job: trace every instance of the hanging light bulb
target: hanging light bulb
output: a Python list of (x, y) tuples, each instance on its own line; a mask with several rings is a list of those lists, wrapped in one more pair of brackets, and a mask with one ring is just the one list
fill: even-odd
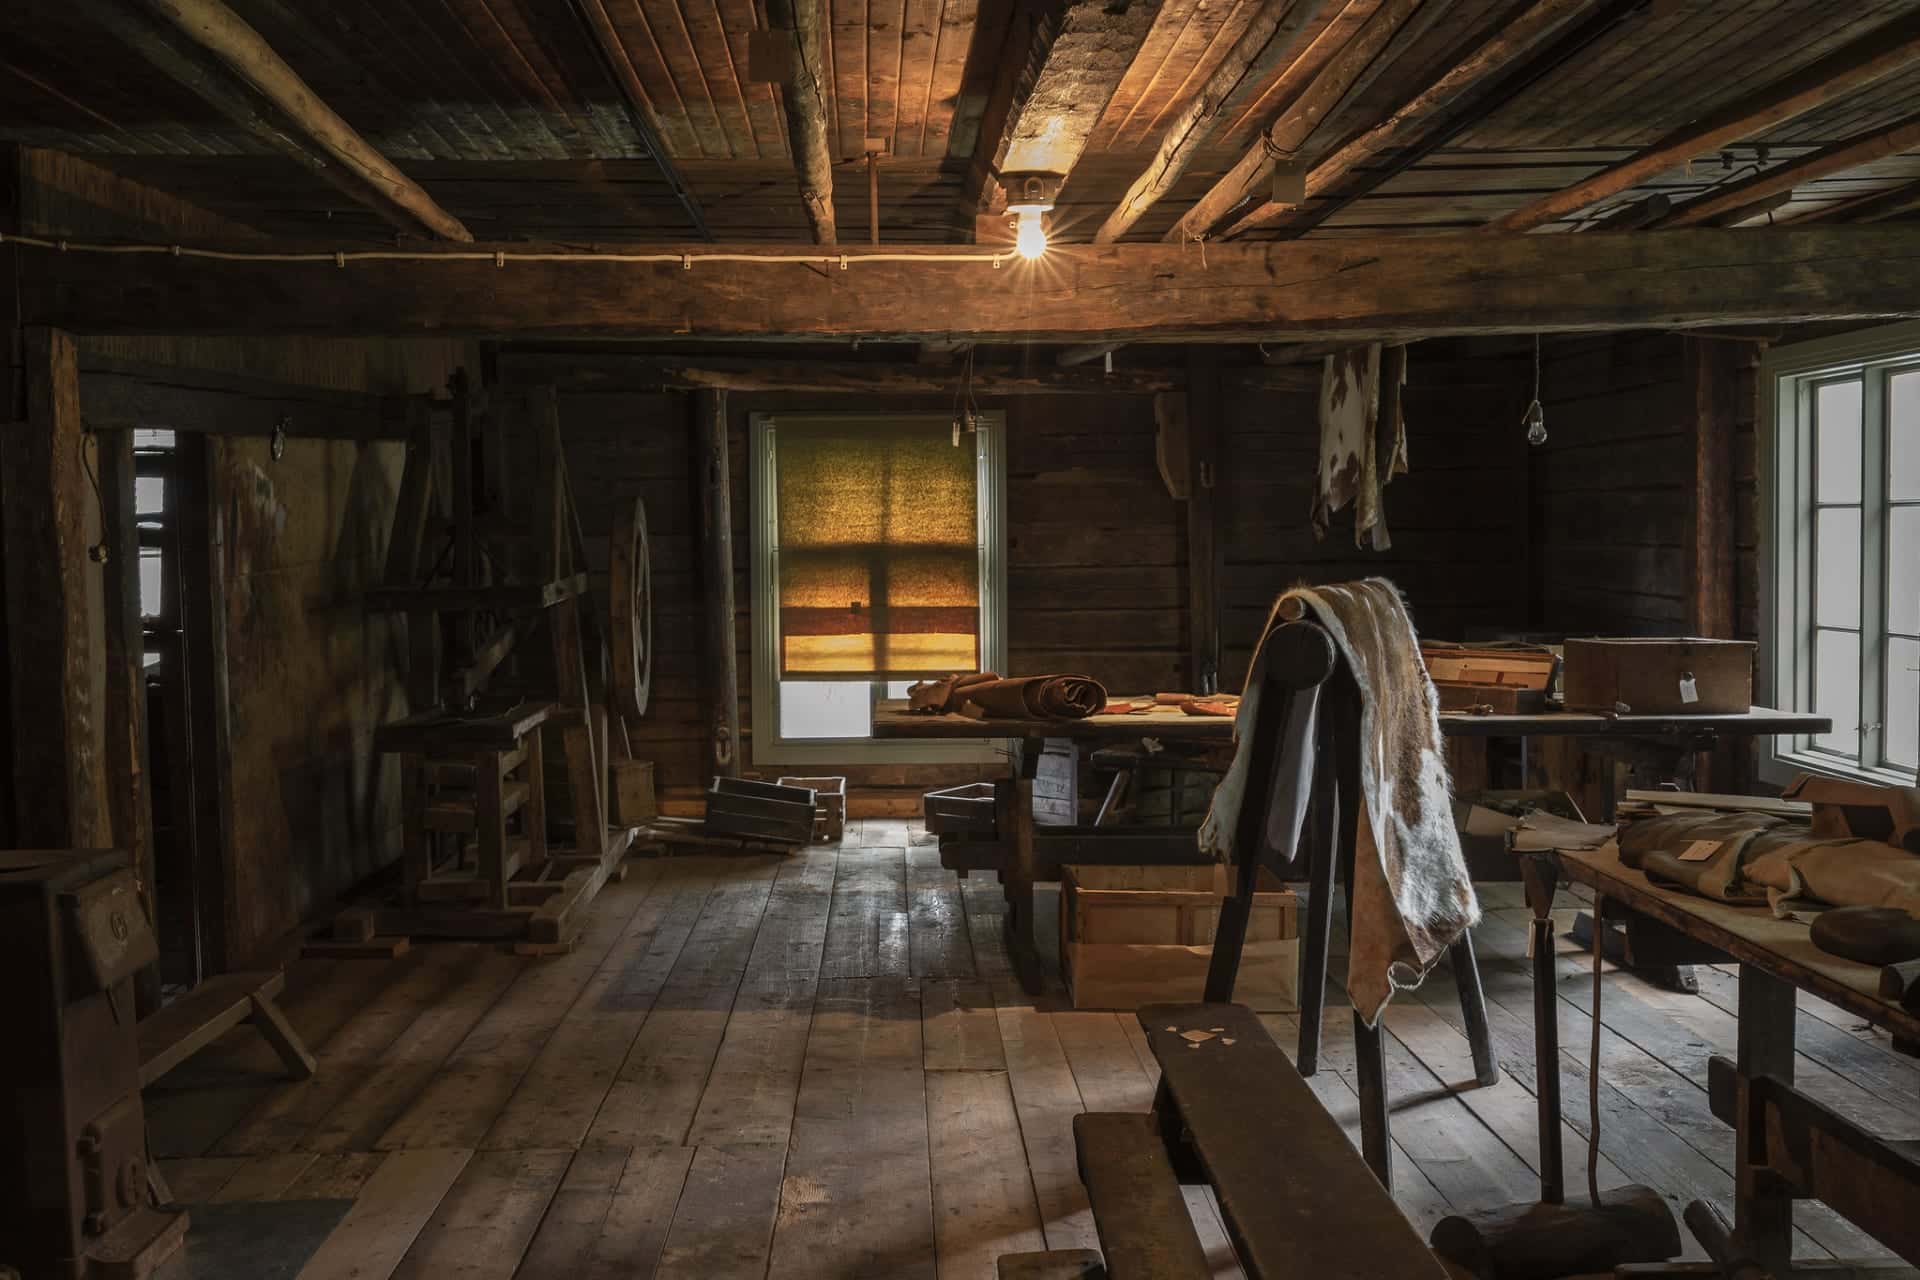
[(1034, 172), (1003, 174), (1002, 185), (1007, 194), (1007, 212), (1015, 218), (1015, 250), (1021, 257), (1031, 261), (1041, 257), (1049, 244), (1043, 216), (1054, 207), (1054, 198), (1061, 181), (1058, 175)]
[(1544, 411), (1540, 395), (1541, 355), (1540, 337), (1537, 332), (1534, 337), (1534, 377), (1533, 398), (1523, 415), (1522, 425), (1526, 428), (1526, 438), (1529, 444), (1536, 447), (1544, 444), (1548, 437), (1544, 422)]
[(1015, 248), (1023, 258), (1030, 260), (1037, 259), (1045, 252), (1048, 242), (1041, 211), (1036, 208), (1022, 208), (1017, 215)]

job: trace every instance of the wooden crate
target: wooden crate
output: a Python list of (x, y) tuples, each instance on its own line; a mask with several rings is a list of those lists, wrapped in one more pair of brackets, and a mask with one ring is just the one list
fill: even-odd
[(990, 782), (968, 784), (924, 793), (923, 810), (927, 831), (937, 835), (966, 833), (991, 836), (996, 833), (995, 784)]
[(846, 813), (846, 777), (788, 777), (778, 778), (779, 786), (814, 790), (815, 796), (815, 817), (813, 837), (818, 842), (838, 841), (844, 836)]
[(813, 836), (815, 795), (811, 789), (790, 787), (744, 779), (715, 777), (708, 792), (705, 827), (710, 833), (767, 840), (796, 846), (809, 844)]
[[(1131, 1010), (1147, 1003), (1196, 1001), (1202, 998), (1222, 896), (1228, 886), (1229, 868), (1209, 866), (1102, 867), (1075, 864), (1063, 867), (1060, 901), (1062, 965), (1075, 1008)], [(1296, 1011), (1299, 943), (1297, 897), (1264, 869), (1249, 924), (1234, 999), (1264, 1013)]]
[(610, 766), (612, 822), (621, 826), (637, 826), (656, 818), (659, 812), (655, 788), (654, 761), (616, 760)]
[(1607, 712), (1623, 705), (1630, 714), (1650, 715), (1746, 713), (1752, 702), (1754, 656), (1758, 645), (1750, 641), (1695, 638), (1632, 638), (1569, 638), (1564, 646), (1563, 697), (1568, 710)]

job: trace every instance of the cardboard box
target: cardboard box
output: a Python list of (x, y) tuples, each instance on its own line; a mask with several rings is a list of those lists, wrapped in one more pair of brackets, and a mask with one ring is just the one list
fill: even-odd
[(1702, 714), (1743, 714), (1751, 708), (1755, 642), (1696, 638), (1568, 638), (1564, 650), (1564, 699), (1567, 710), (1642, 715)]
[[(1063, 867), (1060, 913), (1062, 964), (1075, 1009), (1131, 1010), (1148, 1003), (1197, 1001), (1202, 998), (1229, 867), (1113, 867), (1070, 865)], [(1234, 1000), (1262, 1012), (1294, 1012), (1297, 1008), (1299, 946), (1297, 897), (1263, 868), (1242, 954)]]

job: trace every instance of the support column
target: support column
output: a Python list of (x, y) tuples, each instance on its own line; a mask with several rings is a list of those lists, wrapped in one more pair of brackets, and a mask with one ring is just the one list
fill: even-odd
[(106, 640), (104, 566), (88, 554), (102, 539), (101, 511), (89, 470), (99, 471), (80, 417), (76, 344), (65, 332), (35, 326), (25, 331), (23, 346), (26, 419), (4, 425), (4, 447), (0, 449), (0, 508), (4, 509), (7, 651), (16, 845), (26, 848), (111, 848), (114, 832), (108, 801)]
[(1189, 382), (1187, 400), (1188, 484), (1187, 518), (1189, 571), (1189, 683), (1192, 693), (1216, 692), (1220, 681), (1218, 585), (1219, 571), (1218, 521), (1215, 501), (1219, 472), (1223, 410), (1216, 348), (1189, 347)]
[(728, 422), (726, 391), (714, 389), (694, 393), (694, 456), (700, 487), (703, 647), (703, 698), (707, 723), (707, 765), (715, 776), (738, 777), (741, 769), (740, 731)]

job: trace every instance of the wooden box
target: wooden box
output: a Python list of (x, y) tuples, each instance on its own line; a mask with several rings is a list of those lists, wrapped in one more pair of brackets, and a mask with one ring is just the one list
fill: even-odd
[(815, 818), (813, 836), (815, 841), (839, 841), (844, 835), (846, 812), (846, 777), (780, 777), (777, 785), (813, 790), (815, 795)]
[(1563, 678), (1565, 704), (1568, 710), (1643, 715), (1746, 713), (1751, 707), (1755, 642), (1693, 638), (1570, 638), (1565, 643)]
[[(1149, 1003), (1201, 1000), (1229, 869), (1223, 866), (1158, 866), (1136, 867), (1069, 865), (1062, 868), (1060, 923), (1062, 966), (1075, 1008), (1130, 1010)], [(1297, 1008), (1298, 952), (1297, 898), (1268, 871), (1262, 870), (1233, 999), (1262, 1012), (1292, 1012)]]
[(994, 782), (980, 782), (933, 791), (923, 794), (923, 810), (927, 831), (937, 835), (965, 833), (992, 836), (997, 830)]
[(705, 825), (708, 832), (800, 846), (811, 842), (815, 817), (815, 796), (812, 790), (743, 779), (715, 777), (707, 794)]
[(659, 816), (654, 777), (654, 761), (616, 760), (610, 766), (611, 821), (618, 826), (638, 826)]

